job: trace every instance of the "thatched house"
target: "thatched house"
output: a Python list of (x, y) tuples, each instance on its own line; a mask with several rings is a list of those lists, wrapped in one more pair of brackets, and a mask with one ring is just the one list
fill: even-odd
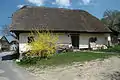
[[(72, 46), (75, 48), (80, 49), (94, 48), (98, 47), (102, 45), (108, 45), (108, 41), (109, 43), (111, 39), (110, 36), (111, 31), (101, 23), (101, 21), (92, 15), (87, 12), (83, 10), (74, 10), (58, 8), (37, 7), (26, 6), (24, 6), (24, 7), (18, 10), (14, 13), (12, 17), (11, 32), (14, 32), (19, 38), (19, 52), (22, 53), (26, 51), (26, 43), (28, 43), (29, 39), (28, 33), (29, 35), (30, 31), (36, 29), (41, 30), (46, 29), (59, 34), (59, 39), (58, 44), (68, 45), (69, 47)], [(94, 44), (91, 44), (92, 43)]]

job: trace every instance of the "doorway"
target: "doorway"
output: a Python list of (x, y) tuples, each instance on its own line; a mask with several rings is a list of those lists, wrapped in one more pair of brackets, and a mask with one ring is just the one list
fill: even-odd
[(72, 45), (74, 49), (79, 49), (79, 35), (71, 35), (71, 39)]

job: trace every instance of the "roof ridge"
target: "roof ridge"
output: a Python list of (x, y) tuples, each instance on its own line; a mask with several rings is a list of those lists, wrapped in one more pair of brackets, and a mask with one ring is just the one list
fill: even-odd
[(52, 7), (40, 6), (33, 6), (25, 5), (21, 8), (19, 9), (31, 8), (39, 8), (52, 9), (56, 9), (61, 10), (59, 9), (64, 10), (76, 11), (80, 11), (87, 12), (87, 11), (80, 9), (75, 9), (77, 8), (72, 9), (68, 8), (62, 8)]

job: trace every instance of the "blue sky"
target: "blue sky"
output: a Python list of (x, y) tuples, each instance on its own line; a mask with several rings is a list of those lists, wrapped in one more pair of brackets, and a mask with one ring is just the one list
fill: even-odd
[(8, 17), (11, 17), (13, 12), (14, 12), (18, 9), (24, 5), (29, 5), (40, 6), (55, 7), (64, 8), (79, 9), (85, 10), (92, 14), (93, 15), (99, 18), (102, 18), (104, 11), (108, 9), (116, 10), (120, 10), (120, 0), (0, 0), (0, 11), (1, 9), (0, 16), (0, 29), (2, 29), (2, 26), (6, 24), (7, 25), (11, 23), (11, 19)]

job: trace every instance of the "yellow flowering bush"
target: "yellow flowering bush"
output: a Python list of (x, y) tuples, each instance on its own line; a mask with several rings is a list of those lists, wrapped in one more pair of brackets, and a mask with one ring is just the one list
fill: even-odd
[(27, 55), (32, 56), (39, 56), (43, 58), (48, 57), (55, 53), (56, 51), (57, 44), (58, 38), (57, 34), (53, 34), (52, 32), (46, 31), (34, 31), (36, 32), (32, 32), (31, 31), (30, 36), (33, 36), (35, 38), (29, 43), (28, 44), (30, 47), (30, 51), (31, 52), (27, 53)]

